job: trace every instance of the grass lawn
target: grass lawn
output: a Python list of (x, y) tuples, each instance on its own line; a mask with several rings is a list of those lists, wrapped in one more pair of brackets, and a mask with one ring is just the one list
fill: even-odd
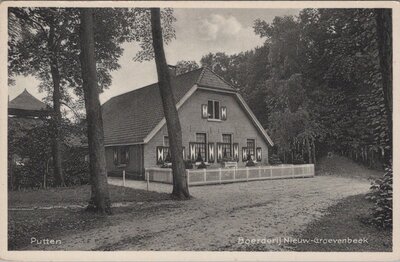
[[(86, 205), (90, 197), (90, 185), (82, 185), (84, 186), (79, 186), (56, 188), (20, 191), (8, 191), (8, 204), (9, 208), (18, 207), (56, 206), (75, 205)], [(165, 199), (169, 197), (169, 195), (165, 194), (141, 190), (136, 190), (129, 188), (111, 185), (109, 185), (110, 196), (112, 203), (126, 202), (130, 202), (134, 201), (139, 202), (155, 201)]]
[(388, 230), (380, 229), (370, 224), (366, 223), (366, 218), (369, 214), (372, 203), (365, 199), (365, 195), (357, 195), (348, 197), (342, 200), (337, 204), (328, 208), (326, 214), (319, 220), (309, 225), (306, 230), (295, 236), (302, 239), (345, 239), (349, 238), (354, 239), (367, 238), (367, 243), (358, 244), (318, 243), (304, 243), (292, 246), (295, 251), (326, 252), (334, 251), (341, 252), (361, 252), (365, 251), (376, 252), (392, 252), (392, 231)]
[[(113, 208), (113, 215), (109, 216), (103, 216), (87, 212), (82, 208), (57, 208), (45, 210), (16, 210), (8, 211), (8, 246), (9, 250), (17, 250), (29, 244), (31, 237), (39, 238), (51, 238), (56, 239), (62, 235), (87, 230), (98, 227), (106, 227), (110, 225), (114, 218), (126, 214), (132, 215), (132, 213), (139, 212), (145, 208), (144, 202), (155, 202), (170, 199), (170, 195), (167, 194), (137, 190), (110, 185), (109, 187), (111, 198), (113, 203), (130, 202), (131, 205), (123, 207)], [(86, 185), (66, 188), (49, 189), (45, 190), (15, 191), (9, 192), (9, 208), (26, 207), (55, 206), (64, 206), (72, 204), (79, 204), (83, 205), (87, 204), (90, 194), (90, 186)]]
[(366, 168), (366, 167), (354, 162), (350, 159), (343, 156), (335, 155), (335, 154), (330, 157), (325, 157), (319, 160), (315, 170), (317, 175), (332, 175), (342, 177), (347, 177), (360, 179), (375, 180), (382, 177), (384, 170), (377, 170)]

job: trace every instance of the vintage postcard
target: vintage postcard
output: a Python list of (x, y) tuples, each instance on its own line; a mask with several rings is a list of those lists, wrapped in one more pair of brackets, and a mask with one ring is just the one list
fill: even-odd
[(399, 3), (394, 1), (366, 2), (236, 1), (4, 1), (0, 4), (1, 140), (1, 259), (7, 261), (306, 261), (399, 261), (398, 180), (396, 162), (398, 143), (394, 134), (398, 133), (398, 92), (393, 87), (398, 85)]

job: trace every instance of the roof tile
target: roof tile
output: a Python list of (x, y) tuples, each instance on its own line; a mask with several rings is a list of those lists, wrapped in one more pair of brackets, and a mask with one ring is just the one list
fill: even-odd
[[(127, 144), (142, 143), (144, 139), (156, 126), (164, 117), (163, 107), (159, 91), (158, 83), (134, 90), (112, 98), (103, 104), (102, 108), (105, 145), (119, 144)], [(173, 94), (177, 104), (184, 96), (195, 84), (220, 89), (227, 89), (234, 90), (231, 86), (210, 70), (205, 68), (200, 68), (171, 78)]]

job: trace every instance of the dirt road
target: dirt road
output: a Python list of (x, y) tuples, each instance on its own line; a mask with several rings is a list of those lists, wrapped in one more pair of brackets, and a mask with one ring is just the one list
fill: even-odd
[[(242, 183), (195, 187), (189, 188), (194, 198), (188, 201), (175, 201), (167, 200), (159, 202), (138, 205), (134, 212), (126, 213), (117, 213), (109, 217), (107, 226), (61, 237), (62, 245), (44, 246), (37, 247), (38, 249), (61, 250), (196, 250), (249, 250), (261, 247), (257, 245), (248, 245), (239, 243), (241, 239), (270, 239), (282, 237), (290, 237), (294, 233), (303, 230), (308, 223), (322, 216), (325, 209), (345, 197), (367, 192), (369, 185), (369, 181), (338, 177), (320, 176), (306, 179), (290, 179), (258, 181)], [(281, 250), (289, 247), (276, 243), (262, 245), (261, 250)], [(35, 248), (31, 246), (26, 249)]]

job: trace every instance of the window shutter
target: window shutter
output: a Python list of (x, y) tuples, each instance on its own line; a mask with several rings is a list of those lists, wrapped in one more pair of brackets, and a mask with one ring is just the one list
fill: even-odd
[(208, 118), (208, 111), (207, 104), (202, 104), (201, 107), (201, 114), (203, 119)]
[(221, 120), (227, 120), (227, 108), (224, 106), (222, 106), (221, 109)]
[(217, 144), (217, 162), (220, 162), (221, 161), (223, 157), (223, 153), (222, 144), (218, 143)]
[(262, 160), (262, 149), (261, 147), (257, 147), (256, 152), (256, 158), (257, 162), (261, 162)]
[(196, 157), (195, 146), (195, 144), (191, 143), (189, 143), (189, 154), (190, 160), (195, 161)]
[(247, 161), (247, 147), (242, 147), (242, 161), (245, 162)]
[(239, 145), (238, 143), (234, 143), (233, 146), (233, 157), (235, 161), (239, 161)]
[(215, 162), (215, 144), (213, 143), (209, 143), (208, 146), (208, 162), (213, 163)]
[(156, 156), (157, 164), (162, 164), (164, 160), (164, 148), (163, 146), (160, 146), (156, 147)]

